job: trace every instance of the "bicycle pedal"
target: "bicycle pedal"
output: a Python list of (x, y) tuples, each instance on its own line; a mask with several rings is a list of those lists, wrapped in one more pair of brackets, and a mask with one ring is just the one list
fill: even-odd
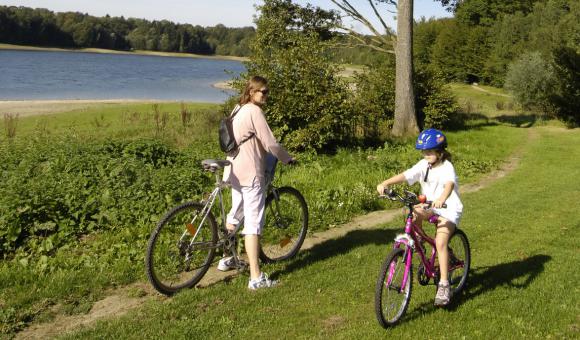
[(249, 266), (249, 265), (246, 261), (242, 260), (238, 260), (236, 267), (238, 271), (245, 271)]

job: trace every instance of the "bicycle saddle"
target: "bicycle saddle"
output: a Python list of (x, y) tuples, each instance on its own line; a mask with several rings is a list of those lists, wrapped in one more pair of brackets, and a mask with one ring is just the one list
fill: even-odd
[(217, 169), (221, 169), (231, 164), (231, 162), (227, 160), (206, 159), (201, 162), (202, 166), (203, 166), (204, 170), (210, 170), (214, 171)]

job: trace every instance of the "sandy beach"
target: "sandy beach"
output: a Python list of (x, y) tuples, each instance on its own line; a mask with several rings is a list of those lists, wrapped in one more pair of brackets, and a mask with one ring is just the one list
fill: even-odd
[(162, 101), (135, 99), (115, 99), (113, 100), (24, 100), (14, 101), (10, 100), (4, 101), (0, 101), (0, 115), (9, 114), (17, 115), (21, 117), (50, 114), (88, 108), (103, 105), (114, 105), (132, 103), (149, 103), (160, 102)]

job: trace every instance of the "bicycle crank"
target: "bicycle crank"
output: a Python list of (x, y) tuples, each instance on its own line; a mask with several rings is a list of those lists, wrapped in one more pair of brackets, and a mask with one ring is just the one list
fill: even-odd
[(419, 284), (420, 284), (423, 286), (429, 285), (428, 284), (431, 279), (427, 276), (424, 265), (422, 264), (421, 263), (418, 267), (417, 275)]

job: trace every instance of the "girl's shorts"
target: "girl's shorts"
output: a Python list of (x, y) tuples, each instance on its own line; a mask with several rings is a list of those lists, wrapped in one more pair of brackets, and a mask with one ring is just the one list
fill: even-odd
[(457, 227), (459, 222), (461, 218), (461, 213), (456, 211), (454, 211), (447, 209), (442, 209), (432, 208), (433, 212), (438, 215), (444, 218), (452, 223)]

